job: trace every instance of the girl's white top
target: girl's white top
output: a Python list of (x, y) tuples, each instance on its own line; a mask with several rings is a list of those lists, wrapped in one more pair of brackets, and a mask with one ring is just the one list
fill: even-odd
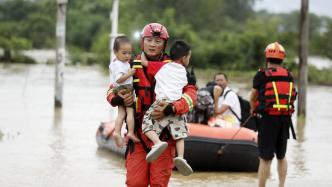
[(110, 75), (110, 81), (115, 87), (121, 85), (132, 84), (133, 80), (133, 78), (131, 75), (128, 79), (121, 83), (118, 83), (116, 82), (122, 75), (127, 73), (130, 68), (130, 64), (127, 62), (123, 62), (117, 59), (116, 59), (109, 65)]

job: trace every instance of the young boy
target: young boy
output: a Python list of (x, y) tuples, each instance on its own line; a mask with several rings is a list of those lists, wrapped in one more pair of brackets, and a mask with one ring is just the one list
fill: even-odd
[(160, 64), (159, 68), (155, 68), (150, 75), (155, 77), (156, 81), (155, 89), (156, 99), (144, 116), (143, 120), (142, 129), (143, 133), (154, 143), (150, 152), (147, 154), (146, 159), (149, 162), (156, 160), (160, 155), (167, 148), (168, 144), (159, 139), (160, 134), (165, 127), (169, 128), (172, 136), (176, 143), (177, 157), (174, 159), (175, 165), (180, 173), (186, 176), (191, 174), (193, 171), (192, 169), (183, 157), (184, 155), (184, 139), (187, 135), (186, 119), (185, 116), (175, 116), (173, 115), (165, 117), (159, 121), (156, 121), (151, 118), (151, 114), (153, 110), (158, 104), (160, 102), (164, 102), (171, 103), (181, 98), (183, 87), (187, 85), (187, 73), (185, 67), (188, 66), (191, 55), (191, 49), (189, 45), (183, 41), (175, 41), (171, 47), (170, 52), (170, 57), (173, 61), (168, 63), (156, 62), (147, 62), (144, 54), (142, 54), (142, 66), (152, 66), (156, 67), (156, 63)]

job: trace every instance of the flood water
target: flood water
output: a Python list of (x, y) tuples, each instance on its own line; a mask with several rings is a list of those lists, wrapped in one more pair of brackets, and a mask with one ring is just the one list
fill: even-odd
[[(82, 187), (99, 186), (121, 187), (125, 185), (125, 174), (124, 159), (106, 150), (98, 149), (95, 139), (95, 133), (101, 121), (107, 121), (113, 118), (112, 108), (106, 102), (105, 97), (108, 80), (107, 74), (97, 67), (66, 67), (63, 106), (62, 110), (54, 110), (54, 67), (50, 65), (9, 65), (0, 64), (0, 187), (19, 187), (23, 186), (44, 187), (69, 187), (78, 186)], [(312, 86), (308, 88), (307, 119), (303, 125), (296, 126), (298, 140), (290, 140), (287, 155), (289, 167), (286, 186), (332, 186), (332, 145), (332, 124), (332, 87)], [(169, 186), (173, 187), (188, 186), (257, 186), (257, 173), (219, 172), (196, 172), (189, 177), (183, 177), (174, 171)], [(268, 182), (268, 186), (277, 186), (278, 179), (276, 169), (276, 161), (272, 165), (271, 176)]]

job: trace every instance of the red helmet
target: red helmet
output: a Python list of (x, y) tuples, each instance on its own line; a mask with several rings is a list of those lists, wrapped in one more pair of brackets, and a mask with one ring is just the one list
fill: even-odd
[(167, 42), (167, 41), (169, 38), (168, 32), (166, 28), (167, 27), (165, 27), (159, 23), (150, 23), (146, 25), (145, 26), (142, 31), (141, 36), (141, 47), (143, 50), (143, 41), (145, 37), (157, 36), (158, 37), (165, 40), (165, 47)]
[(284, 47), (277, 42), (275, 42), (270, 44), (266, 47), (265, 52), (265, 57), (268, 58), (275, 58), (283, 60), (285, 57), (285, 51)]

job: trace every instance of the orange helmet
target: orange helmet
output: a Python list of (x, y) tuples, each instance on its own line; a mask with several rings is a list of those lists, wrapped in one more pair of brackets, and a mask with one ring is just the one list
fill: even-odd
[(283, 60), (285, 57), (285, 50), (283, 46), (277, 42), (273, 42), (275, 43), (272, 43), (268, 45), (267, 46), (265, 50), (265, 57), (268, 58), (274, 58)]
[(143, 41), (145, 37), (157, 36), (158, 37), (164, 40), (165, 40), (165, 48), (166, 46), (167, 41), (169, 38), (168, 32), (166, 28), (166, 27), (162, 25), (159, 23), (150, 23), (146, 25), (145, 25), (142, 31), (141, 36), (141, 47), (143, 50)]

